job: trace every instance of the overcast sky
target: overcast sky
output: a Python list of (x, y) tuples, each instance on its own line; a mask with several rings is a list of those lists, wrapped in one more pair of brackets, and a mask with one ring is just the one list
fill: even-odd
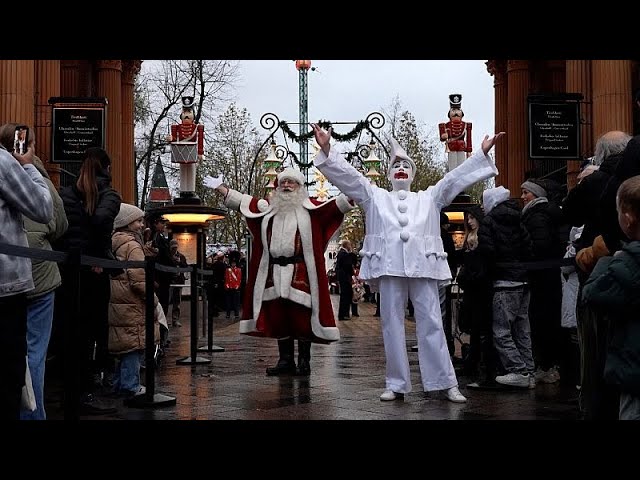
[[(449, 108), (449, 94), (458, 93), (462, 95), (462, 108), (465, 114), (464, 120), (473, 123), (473, 150), (477, 149), (484, 135), (493, 133), (494, 123), (494, 96), (493, 79), (487, 71), (484, 60), (461, 61), (457, 60), (312, 60), (312, 66), (317, 70), (308, 72), (308, 118), (310, 122), (322, 119), (334, 122), (363, 120), (372, 112), (388, 108), (397, 95), (404, 109), (411, 111), (418, 122), (427, 131), (446, 121)], [(293, 60), (242, 60), (240, 64), (240, 77), (236, 100), (237, 106), (246, 108), (257, 125), (263, 113), (270, 112), (291, 123), (299, 121), (298, 104), (298, 73)], [(342, 134), (348, 132), (353, 126), (344, 125), (335, 129)]]

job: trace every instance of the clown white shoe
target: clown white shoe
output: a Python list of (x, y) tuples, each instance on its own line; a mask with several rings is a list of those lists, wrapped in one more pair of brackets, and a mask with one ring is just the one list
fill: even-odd
[(448, 400), (455, 403), (466, 403), (467, 399), (462, 395), (457, 386), (455, 386), (450, 388), (445, 391), (445, 395)]
[(397, 399), (399, 400), (403, 400), (404, 398), (404, 394), (402, 393), (398, 393), (394, 392), (391, 390), (386, 390), (381, 394), (380, 399), (382, 401), (393, 401)]

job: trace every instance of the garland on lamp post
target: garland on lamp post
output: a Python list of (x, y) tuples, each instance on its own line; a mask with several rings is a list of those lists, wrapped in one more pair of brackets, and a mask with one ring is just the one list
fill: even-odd
[[(269, 112), (263, 115), (260, 120), (261, 127), (269, 131), (269, 135), (258, 150), (255, 157), (248, 178), (253, 179), (253, 172), (260, 153), (268, 142), (275, 144), (275, 134), (279, 129), (290, 139), (298, 143), (310, 140), (313, 136), (313, 131), (311, 130), (304, 134), (298, 135), (291, 130), (288, 122), (282, 121), (274, 114)], [(354, 140), (365, 130), (369, 132), (372, 138), (376, 139), (378, 143), (385, 151), (389, 155), (387, 150), (376, 134), (374, 130), (378, 130), (384, 126), (385, 122), (384, 116), (378, 112), (373, 112), (367, 116), (366, 120), (355, 122), (355, 126), (352, 130), (344, 134), (337, 133), (332, 127), (331, 136), (339, 143), (348, 142)], [(286, 157), (290, 156), (292, 165), (297, 165), (301, 170), (305, 170), (313, 166), (313, 161), (307, 162), (298, 159), (294, 152), (283, 146), (278, 146), (278, 149), (283, 149), (287, 152), (281, 157), (283, 164)], [(353, 124), (354, 122), (333, 122), (321, 120), (317, 124), (322, 128), (327, 129), (335, 125), (348, 124)], [(360, 156), (364, 158), (368, 155), (362, 148), (371, 148), (367, 146), (358, 146), (356, 155)], [(307, 187), (315, 184), (315, 180), (306, 184)], [(362, 162), (367, 166), (366, 162)]]

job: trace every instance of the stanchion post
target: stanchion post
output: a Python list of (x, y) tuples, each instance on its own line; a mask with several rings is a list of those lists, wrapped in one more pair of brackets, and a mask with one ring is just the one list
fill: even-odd
[(154, 282), (155, 258), (147, 256), (145, 270), (145, 358), (146, 400), (151, 401), (155, 393), (155, 325)]
[(64, 289), (68, 315), (65, 320), (64, 335), (65, 352), (63, 365), (64, 371), (64, 420), (79, 420), (81, 381), (85, 380), (85, 372), (81, 371), (82, 366), (86, 364), (86, 360), (80, 357), (85, 352), (81, 345), (80, 336), (79, 311), (80, 301), (79, 297), (80, 249), (76, 247), (69, 248), (67, 260), (64, 267), (69, 273), (65, 277), (66, 282)]
[(192, 265), (191, 280), (190, 291), (191, 289), (190, 300), (190, 312), (191, 316), (190, 323), (190, 356), (177, 360), (175, 364), (183, 365), (206, 364), (211, 363), (211, 360), (197, 356), (198, 346), (197, 348), (198, 338), (197, 309), (198, 298), (197, 297), (198, 292), (197, 279), (198, 264)]
[(154, 287), (155, 257), (146, 256), (145, 259), (145, 341), (145, 381), (146, 391), (144, 395), (138, 395), (126, 400), (125, 405), (138, 408), (168, 406), (176, 405), (176, 398), (161, 394), (155, 394), (155, 299)]

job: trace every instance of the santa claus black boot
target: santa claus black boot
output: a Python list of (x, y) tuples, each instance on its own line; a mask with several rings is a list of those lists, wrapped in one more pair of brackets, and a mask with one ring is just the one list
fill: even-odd
[(294, 342), (293, 338), (289, 337), (287, 339), (278, 339), (279, 359), (275, 367), (267, 367), (266, 372), (267, 376), (273, 376), (285, 374), (296, 374), (296, 365), (294, 361)]
[(298, 367), (296, 373), (297, 375), (306, 376), (310, 375), (310, 354), (311, 342), (306, 340), (298, 339)]

